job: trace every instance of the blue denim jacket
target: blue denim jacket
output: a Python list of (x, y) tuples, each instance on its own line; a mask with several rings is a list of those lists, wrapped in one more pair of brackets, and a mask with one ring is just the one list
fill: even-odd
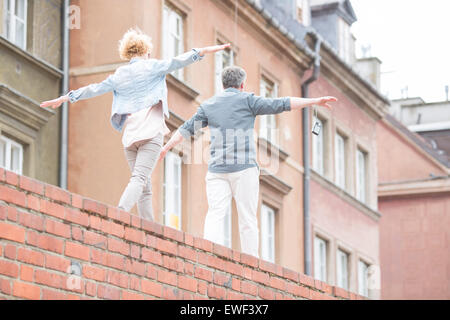
[(129, 64), (119, 67), (114, 74), (110, 75), (107, 79), (100, 83), (92, 84), (79, 89), (70, 91), (68, 95), (71, 103), (101, 95), (111, 91), (113, 92), (113, 100), (111, 116), (111, 124), (118, 131), (122, 130), (128, 114), (134, 113), (162, 101), (164, 115), (169, 119), (169, 114), (167, 102), (167, 94), (166, 75), (175, 70), (185, 67), (190, 64), (203, 58), (197, 49), (192, 50), (171, 59), (163, 60), (152, 59), (132, 58)]

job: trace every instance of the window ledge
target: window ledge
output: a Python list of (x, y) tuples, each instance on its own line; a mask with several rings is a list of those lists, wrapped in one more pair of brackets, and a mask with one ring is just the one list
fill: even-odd
[(266, 139), (261, 137), (258, 137), (258, 147), (263, 147), (267, 149), (270, 156), (271, 154), (272, 156), (272, 152), (274, 152), (274, 156), (278, 155), (281, 160), (281, 161), (285, 161), (289, 156), (289, 154), (278, 146), (274, 144)]
[(193, 100), (194, 100), (198, 97), (200, 93), (191, 87), (185, 82), (180, 80), (171, 74), (166, 75), (167, 83), (176, 90), (187, 97)]
[(5, 114), (21, 123), (22, 123), (38, 132), (49, 120), (55, 113), (54, 110), (47, 108), (41, 108), (37, 102), (28, 98), (16, 91), (4, 85), (0, 84), (0, 105), (5, 105), (6, 107), (0, 107), (0, 112)]
[(267, 184), (267, 185), (283, 195), (287, 195), (293, 188), (288, 184), (279, 178), (274, 175), (268, 173), (266, 170), (262, 169), (261, 171), (260, 178), (261, 183), (263, 183)]
[(311, 178), (325, 188), (339, 196), (355, 207), (360, 210), (365, 214), (377, 221), (378, 221), (381, 216), (381, 213), (371, 208), (366, 204), (362, 202), (349, 193), (345, 190), (339, 187), (331, 181), (325, 177), (318, 173), (313, 169), (311, 169)]

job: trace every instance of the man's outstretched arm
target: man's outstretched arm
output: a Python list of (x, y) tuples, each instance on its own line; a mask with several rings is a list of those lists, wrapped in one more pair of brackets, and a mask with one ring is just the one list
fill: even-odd
[(336, 102), (337, 98), (329, 96), (324, 96), (326, 97), (312, 98), (308, 98), (290, 97), (290, 102), (291, 110), (296, 110), (315, 105), (325, 107), (330, 109), (333, 107), (328, 103), (332, 102)]

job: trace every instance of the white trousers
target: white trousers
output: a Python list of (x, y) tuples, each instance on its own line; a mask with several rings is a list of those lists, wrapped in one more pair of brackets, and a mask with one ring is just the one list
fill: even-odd
[(241, 251), (259, 258), (259, 234), (257, 218), (257, 212), (259, 192), (259, 170), (256, 166), (242, 171), (227, 173), (212, 173), (208, 171), (206, 178), (207, 197), (209, 209), (205, 220), (204, 231), (204, 238), (219, 244), (224, 244), (224, 236), (225, 220), (227, 213), (231, 213), (232, 198), (234, 198), (237, 206), (241, 247)]

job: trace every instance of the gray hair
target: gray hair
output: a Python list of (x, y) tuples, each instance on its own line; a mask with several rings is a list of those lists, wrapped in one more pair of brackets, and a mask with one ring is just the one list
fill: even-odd
[(246, 74), (245, 70), (239, 67), (235, 66), (229, 66), (231, 67), (226, 67), (222, 72), (222, 80), (223, 88), (226, 89), (231, 87), (238, 88), (239, 88), (246, 78)]

